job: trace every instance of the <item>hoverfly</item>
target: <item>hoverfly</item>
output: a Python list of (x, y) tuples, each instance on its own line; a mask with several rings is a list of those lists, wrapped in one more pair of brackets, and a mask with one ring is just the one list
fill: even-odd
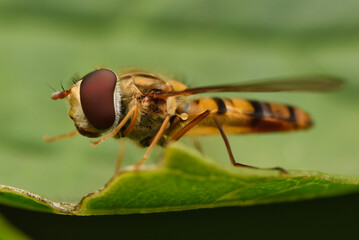
[[(76, 131), (44, 140), (51, 141), (74, 136), (79, 133), (84, 136), (94, 138), (104, 135), (100, 140), (90, 143), (96, 145), (111, 137), (120, 138), (128, 137), (142, 146), (148, 148), (141, 161), (134, 166), (138, 167), (144, 163), (156, 145), (165, 146), (169, 143), (178, 140), (184, 136), (195, 136), (220, 134), (227, 149), (230, 161), (233, 166), (261, 169), (261, 168), (236, 162), (231, 150), (226, 134), (256, 133), (283, 131), (291, 131), (309, 128), (312, 124), (310, 116), (299, 108), (287, 105), (234, 98), (204, 97), (188, 98), (188, 96), (204, 93), (219, 92), (269, 92), (292, 91), (329, 91), (337, 88), (343, 83), (341, 80), (329, 77), (304, 77), (225, 85), (191, 88), (175, 80), (165, 80), (156, 75), (143, 72), (131, 72), (120, 75), (109, 69), (102, 68), (91, 72), (76, 82), (69, 89), (53, 93), (51, 97), (54, 101), (67, 97), (71, 107), (69, 115), (74, 122)], [(278, 170), (286, 174), (285, 170), (279, 167), (269, 169)]]

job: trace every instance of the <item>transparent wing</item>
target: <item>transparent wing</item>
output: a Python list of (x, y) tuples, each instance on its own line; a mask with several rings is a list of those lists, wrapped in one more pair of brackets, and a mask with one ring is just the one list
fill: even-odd
[(269, 80), (244, 83), (229, 85), (222, 85), (212, 86), (193, 88), (186, 89), (182, 91), (174, 91), (159, 93), (155, 94), (160, 97), (181, 96), (186, 96), (203, 93), (216, 92), (278, 92), (285, 91), (289, 92), (293, 91), (300, 92), (324, 92), (333, 90), (338, 88), (345, 82), (342, 80), (337, 78), (320, 76), (314, 76), (312, 77), (300, 77), (296, 78), (276, 79)]

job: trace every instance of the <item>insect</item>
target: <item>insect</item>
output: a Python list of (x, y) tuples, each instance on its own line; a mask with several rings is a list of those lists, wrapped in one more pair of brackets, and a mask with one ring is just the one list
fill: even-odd
[[(121, 138), (130, 138), (142, 146), (148, 148), (141, 161), (134, 166), (138, 167), (144, 163), (156, 145), (165, 146), (169, 143), (179, 140), (183, 136), (195, 136), (220, 134), (226, 147), (232, 165), (242, 167), (261, 169), (261, 168), (236, 162), (228, 140), (226, 134), (256, 133), (299, 130), (309, 128), (312, 124), (310, 116), (299, 108), (287, 105), (234, 98), (204, 97), (187, 97), (203, 93), (222, 92), (269, 92), (292, 91), (329, 91), (337, 88), (344, 82), (338, 79), (329, 77), (304, 77), (227, 85), (223, 85), (193, 88), (189, 88), (182, 83), (174, 80), (165, 80), (156, 75), (143, 72), (129, 72), (118, 76), (114, 71), (103, 68), (91, 72), (75, 82), (69, 89), (53, 93), (51, 97), (54, 100), (63, 99), (67, 97), (71, 107), (69, 115), (74, 122), (76, 130), (70, 133), (51, 138), (45, 138), (46, 142), (74, 136), (79, 133), (84, 136), (94, 138), (103, 136), (100, 140), (92, 141), (91, 145), (98, 145), (110, 137)], [(282, 167), (269, 168), (280, 171), (284, 174), (288, 174)]]

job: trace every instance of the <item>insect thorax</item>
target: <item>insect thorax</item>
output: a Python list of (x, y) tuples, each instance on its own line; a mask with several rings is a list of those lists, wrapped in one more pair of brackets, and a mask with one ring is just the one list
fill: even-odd
[[(124, 119), (128, 112), (136, 105), (138, 106), (138, 111), (136, 119), (136, 124), (132, 132), (127, 137), (133, 140), (142, 146), (148, 146), (150, 139), (155, 136), (158, 131), (159, 130), (167, 112), (167, 104), (165, 100), (149, 98), (147, 94), (154, 89), (152, 87), (161, 87), (167, 83), (151, 79), (148, 80), (154, 84), (143, 85), (140, 81), (136, 83), (133, 79), (127, 79), (120, 81), (120, 88), (121, 89), (120, 93), (121, 99), (119, 119), (119, 122)], [(130, 119), (116, 136), (117, 137), (123, 137), (123, 135), (130, 123), (131, 119)]]

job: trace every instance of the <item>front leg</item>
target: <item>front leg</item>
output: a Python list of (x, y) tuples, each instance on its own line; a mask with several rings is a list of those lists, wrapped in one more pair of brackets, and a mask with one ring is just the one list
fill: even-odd
[(135, 166), (136, 170), (138, 168), (147, 160), (151, 153), (153, 149), (162, 137), (164, 133), (167, 128), (171, 116), (167, 114), (159, 130), (154, 137), (149, 146), (149, 147), (146, 152), (141, 161), (137, 164)]

